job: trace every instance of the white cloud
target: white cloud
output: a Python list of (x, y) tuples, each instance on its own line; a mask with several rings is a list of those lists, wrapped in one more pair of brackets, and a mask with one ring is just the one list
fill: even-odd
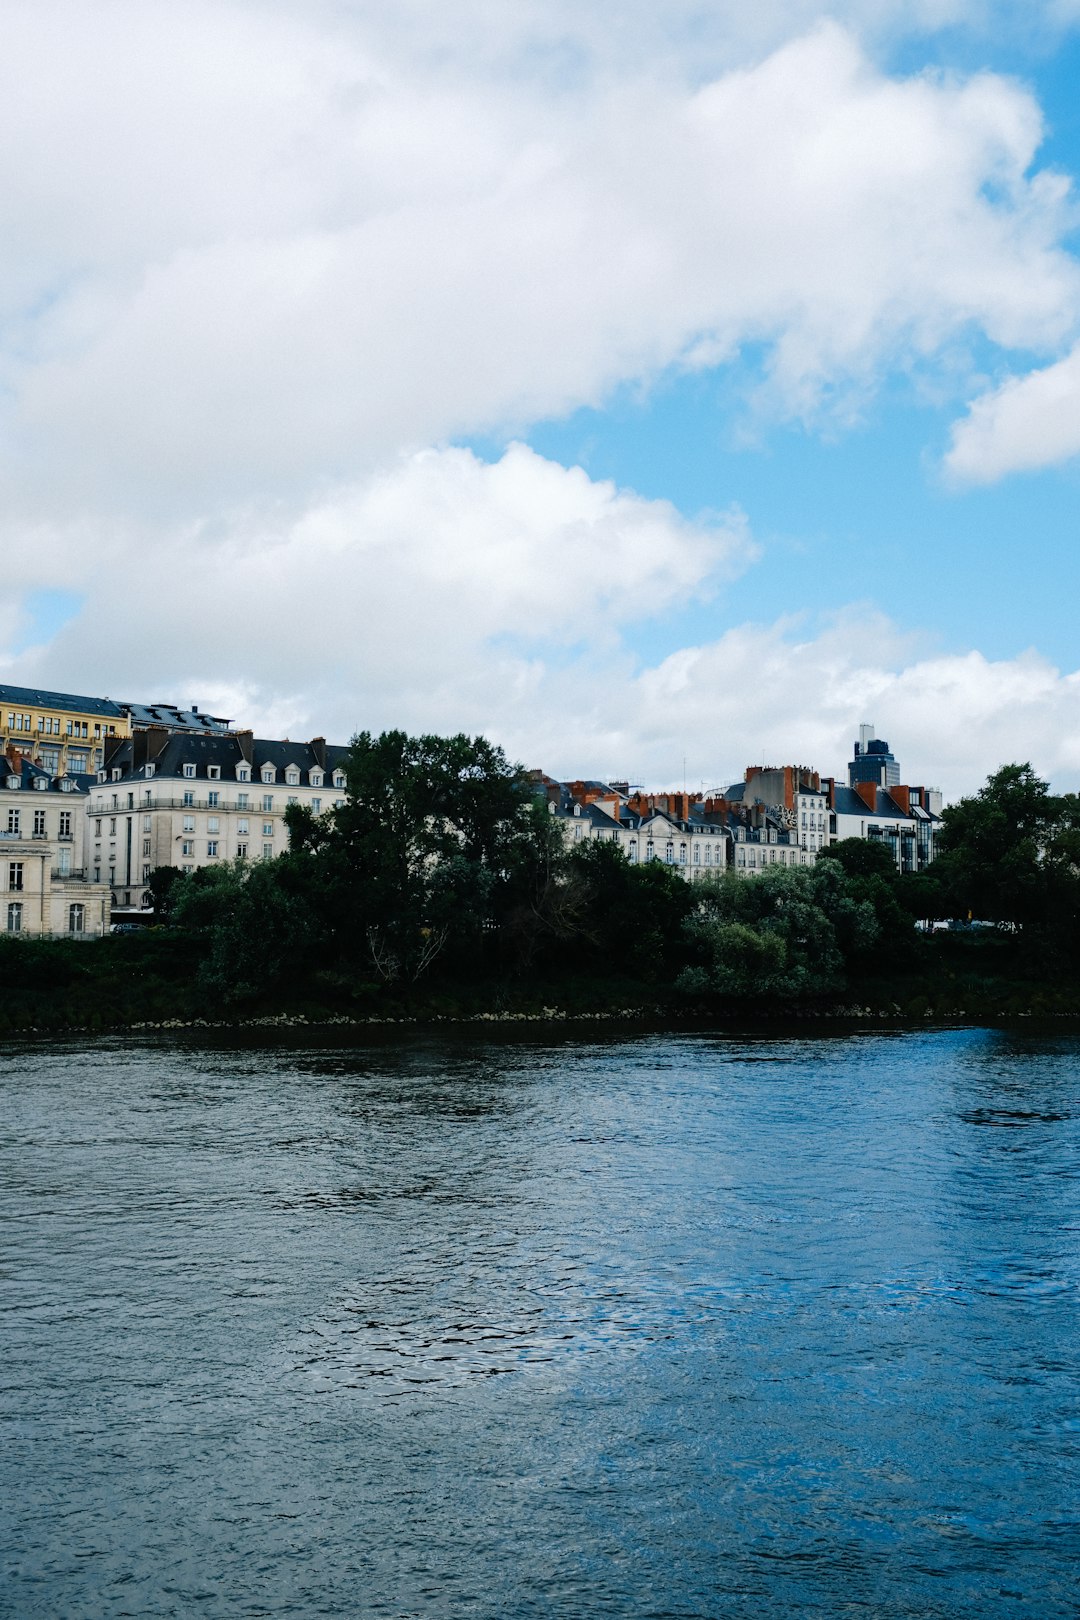
[(86, 593), (81, 611), (45, 645), (8, 662), (6, 679), (80, 688), (93, 670), (95, 690), (115, 696), (199, 703), (268, 734), (346, 738), (361, 728), (485, 732), (522, 760), (565, 776), (615, 774), (667, 786), (688, 783), (720, 786), (763, 757), (841, 774), (858, 724), (869, 719), (893, 744), (908, 778), (955, 793), (972, 789), (1000, 762), (1028, 758), (1063, 785), (1080, 786), (1080, 674), (1063, 675), (1033, 653), (993, 663), (978, 653), (933, 655), (864, 606), (813, 630), (795, 620), (740, 626), (652, 663), (634, 651), (640, 623), (714, 593), (755, 555), (741, 515), (689, 524), (665, 502), (648, 501), (514, 446), (493, 466), (462, 450), (418, 453), (299, 510), (247, 511), (213, 527), (179, 527), (148, 551), (137, 528), (112, 532), (113, 565), (102, 573), (91, 542), (70, 584)]
[[(1019, 87), (998, 77), (894, 79), (878, 69), (834, 22), (701, 79), (706, 50), (686, 47), (707, 8), (684, 4), (665, 17), (666, 58), (602, 49), (600, 28), (562, 6), (528, 6), (516, 25), (492, 23), (491, 49), (470, 71), (466, 43), (493, 8), (465, 7), (457, 48), (438, 55), (438, 22), (413, 8), (392, 24), (379, 19), (393, 8), (190, 6), (48, 0), (14, 14), (0, 65), (0, 219), (4, 468), (0, 496), (9, 511), (191, 513), (270, 489), (292, 494), (375, 466), (405, 448), (517, 425), (602, 398), (617, 382), (726, 356), (747, 340), (767, 345), (770, 410), (813, 415), (825, 395), (871, 384), (883, 366), (932, 357), (979, 329), (997, 344), (1052, 348), (1072, 330), (1080, 302), (1076, 265), (1061, 249), (1068, 189), (1057, 175), (1030, 171), (1042, 132), (1037, 106)], [(630, 39), (655, 33), (655, 8), (636, 7)], [(708, 36), (731, 40), (733, 7)]]
[(947, 472), (958, 482), (989, 484), (1010, 473), (1050, 467), (1080, 454), (1080, 348), (1074, 348), (1065, 358), (1048, 367), (1012, 379), (973, 402), (967, 417), (955, 425), (945, 464)]

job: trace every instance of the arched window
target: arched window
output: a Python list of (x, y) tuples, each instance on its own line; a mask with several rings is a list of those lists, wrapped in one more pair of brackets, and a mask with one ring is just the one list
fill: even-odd
[(674, 845), (673, 840), (668, 840), (665, 847), (665, 859), (667, 864), (674, 864)]
[(85, 925), (85, 906), (81, 903), (72, 903), (69, 908), (69, 933), (83, 933)]

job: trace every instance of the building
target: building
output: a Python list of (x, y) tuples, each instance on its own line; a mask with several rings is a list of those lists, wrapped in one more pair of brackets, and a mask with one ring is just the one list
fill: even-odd
[(831, 834), (834, 839), (861, 838), (882, 844), (893, 855), (898, 871), (908, 873), (925, 871), (935, 857), (941, 822), (941, 795), (937, 790), (895, 784), (887, 790), (871, 781), (858, 781), (850, 788), (829, 781), (828, 785)]
[(87, 799), (93, 777), (50, 774), (9, 744), (0, 762), (0, 929), (9, 935), (99, 937), (110, 928), (110, 892), (106, 884), (92, 882), (86, 870)]
[(900, 765), (892, 754), (886, 741), (876, 738), (872, 724), (865, 723), (860, 726), (860, 735), (854, 746), (854, 756), (848, 767), (849, 786), (854, 788), (860, 783), (871, 782), (880, 787), (887, 789), (900, 784)]
[(609, 784), (593, 781), (560, 783), (535, 770), (529, 775), (538, 792), (543, 791), (552, 814), (557, 817), (569, 848), (590, 840), (615, 844), (632, 865), (657, 861), (673, 867), (690, 881), (701, 880), (727, 868), (730, 837), (722, 821), (702, 813), (697, 800), (686, 794), (646, 795), (638, 791), (631, 794), (627, 783)]
[(288, 849), (285, 808), (299, 802), (317, 815), (344, 802), (346, 749), (317, 738), (307, 743), (255, 739), (250, 731), (176, 730), (158, 726), (144, 729), (114, 746), (92, 787), (87, 804), (89, 869), (94, 880), (109, 884), (118, 913), (144, 912), (152, 902), (147, 885), (154, 868), (170, 865), (186, 872), (234, 858), (269, 859)]
[(106, 748), (131, 735), (132, 723), (123, 706), (107, 698), (96, 698), (41, 689), (0, 684), (0, 753), (12, 746), (51, 776), (69, 774), (79, 776), (101, 769)]

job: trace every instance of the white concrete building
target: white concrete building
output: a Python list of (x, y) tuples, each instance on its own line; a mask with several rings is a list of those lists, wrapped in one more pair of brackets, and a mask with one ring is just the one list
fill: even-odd
[(345, 801), (345, 747), (328, 745), (320, 737), (307, 743), (255, 739), (250, 732), (214, 735), (149, 728), (121, 744), (108, 756), (88, 799), (88, 858), (93, 879), (109, 884), (118, 912), (139, 912), (151, 903), (147, 883), (155, 867), (172, 866), (185, 872), (233, 858), (268, 859), (285, 852), (288, 846), (285, 812), (290, 803), (301, 803), (317, 815)]
[(0, 930), (10, 935), (43, 936), (101, 937), (110, 927), (110, 893), (106, 884), (94, 882), (86, 870), (87, 800), (91, 779), (83, 775), (52, 775), (11, 748), (0, 759)]

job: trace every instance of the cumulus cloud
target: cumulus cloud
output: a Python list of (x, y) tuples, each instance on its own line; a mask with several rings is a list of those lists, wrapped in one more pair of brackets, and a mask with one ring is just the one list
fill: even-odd
[[(1080, 302), (1076, 264), (1062, 249), (1067, 187), (1061, 176), (1031, 169), (1042, 133), (1037, 105), (1016, 85), (995, 76), (890, 78), (833, 22), (701, 78), (701, 56), (673, 49), (673, 63), (602, 57), (587, 24), (571, 29), (568, 8), (526, 7), (510, 65), (421, 50), (406, 21), (379, 23), (380, 8), (189, 6), (115, 0), (91, 12), (69, 0), (44, 0), (11, 16), (0, 66), (0, 221), (6, 248), (0, 280), (3, 470), (0, 495), (8, 510), (196, 512), (270, 488), (289, 494), (378, 465), (402, 449), (508, 428), (599, 400), (623, 379), (649, 379), (670, 365), (716, 364), (750, 340), (766, 345), (769, 409), (812, 417), (826, 396), (871, 383), (883, 365), (932, 357), (977, 329), (999, 344), (1052, 347), (1071, 331)], [(584, 52), (589, 68), (543, 71), (544, 49), (562, 41)], [(674, 44), (703, 8), (685, 5), (664, 22)]]
[(420, 451), (297, 510), (247, 510), (212, 525), (180, 527), (148, 551), (137, 528), (112, 532), (112, 567), (101, 571), (92, 544), (71, 582), (86, 594), (80, 609), (49, 642), (8, 662), (6, 679), (80, 687), (92, 669), (97, 690), (119, 697), (199, 703), (264, 733), (346, 740), (357, 729), (467, 730), (492, 735), (513, 757), (561, 775), (616, 775), (660, 785), (723, 785), (754, 760), (801, 763), (841, 775), (858, 723), (869, 718), (892, 742), (909, 778), (956, 793), (973, 789), (998, 762), (1027, 757), (1063, 785), (1080, 786), (1080, 674), (1063, 675), (1033, 653), (994, 663), (979, 654), (934, 655), (863, 606), (816, 628), (794, 619), (731, 627), (707, 642), (650, 660), (635, 650), (640, 625), (693, 600), (723, 595), (724, 581), (754, 560), (755, 544), (740, 513), (689, 523), (671, 507), (555, 465), (518, 444), (492, 465), (464, 450)]
[(967, 417), (955, 425), (945, 464), (947, 472), (958, 482), (989, 484), (1013, 472), (1034, 470), (1058, 464), (1080, 454), (1080, 347), (1055, 364), (1012, 379), (973, 402)]

